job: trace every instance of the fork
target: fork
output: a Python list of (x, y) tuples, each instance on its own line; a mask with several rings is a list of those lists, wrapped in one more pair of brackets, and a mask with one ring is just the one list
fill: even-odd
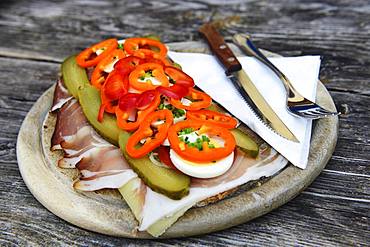
[(306, 118), (312, 119), (316, 119), (331, 116), (339, 115), (340, 113), (327, 110), (315, 103), (307, 99), (300, 94), (298, 92), (293, 86), (287, 77), (262, 54), (259, 50), (252, 42), (249, 36), (244, 34), (235, 34), (233, 37), (234, 42), (236, 42), (241, 49), (252, 56), (256, 58), (271, 69), (280, 78), (284, 85), (287, 93), (287, 108), (289, 112), (295, 115)]

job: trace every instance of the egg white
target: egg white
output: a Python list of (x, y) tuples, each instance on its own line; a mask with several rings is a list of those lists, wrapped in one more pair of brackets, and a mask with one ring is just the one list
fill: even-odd
[(185, 174), (186, 174), (192, 177), (201, 178), (211, 178), (219, 176), (225, 173), (229, 170), (233, 163), (234, 159), (234, 152), (222, 159), (215, 162), (205, 163), (201, 163), (201, 164), (193, 162), (186, 160), (181, 157), (172, 149), (170, 149), (170, 158), (175, 167)]

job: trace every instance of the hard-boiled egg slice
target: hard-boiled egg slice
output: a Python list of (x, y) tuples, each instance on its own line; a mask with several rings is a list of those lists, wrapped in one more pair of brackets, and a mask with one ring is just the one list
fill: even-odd
[(219, 176), (225, 173), (229, 170), (233, 163), (234, 157), (234, 151), (228, 156), (222, 159), (215, 162), (205, 163), (197, 163), (186, 160), (179, 156), (174, 150), (170, 149), (170, 158), (175, 167), (184, 173), (190, 176), (198, 178), (211, 178)]

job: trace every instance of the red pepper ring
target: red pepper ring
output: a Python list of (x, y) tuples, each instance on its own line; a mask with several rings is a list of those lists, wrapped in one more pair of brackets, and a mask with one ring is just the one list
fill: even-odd
[(170, 158), (170, 153), (169, 155), (170, 148), (167, 146), (160, 145), (158, 149), (158, 157), (162, 163), (163, 163), (169, 167), (179, 172), (179, 171), (174, 165), (171, 159)]
[[(169, 66), (164, 68), (164, 70), (167, 75), (173, 80), (176, 85), (178, 81), (186, 81), (190, 87), (192, 87), (194, 86), (194, 82), (193, 78), (181, 70), (172, 66)], [(186, 83), (182, 82), (182, 86), (183, 85)]]
[(137, 102), (140, 96), (141, 95), (133, 93), (129, 93), (123, 96), (119, 99), (119, 108), (124, 111), (128, 111), (136, 108)]
[[(137, 104), (138, 97), (140, 97), (140, 94), (126, 94), (123, 98), (129, 97), (127, 96), (130, 95), (134, 95), (133, 98), (136, 98), (132, 101), (132, 103), (130, 99), (129, 102), (125, 103), (126, 105), (131, 104), (131, 107), (127, 107), (127, 109), (124, 109), (122, 101), (122, 98), (121, 98), (119, 103), (119, 107), (116, 107), (116, 111), (117, 123), (118, 127), (124, 130), (129, 131), (133, 131), (137, 129), (141, 123), (146, 117), (146, 116), (152, 112), (157, 108), (160, 103), (160, 94), (157, 92), (155, 92), (155, 97), (153, 101), (143, 110), (137, 110), (136, 106)], [(135, 113), (136, 117), (135, 121), (130, 121), (128, 120), (131, 114), (131, 113)], [(132, 105), (135, 104), (134, 106)]]
[[(141, 91), (145, 91), (154, 89), (159, 86), (165, 86), (165, 87), (169, 86), (169, 81), (163, 70), (163, 68), (161, 65), (154, 63), (145, 63), (138, 66), (130, 73), (129, 78), (130, 86), (131, 86), (135, 89)], [(155, 85), (151, 79), (144, 81), (140, 80), (145, 77), (147, 72), (151, 72), (152, 76), (161, 84), (159, 85)]]
[(194, 87), (195, 84), (194, 81), (178, 80), (175, 82), (175, 85), (180, 85), (186, 87)]
[[(167, 53), (167, 49), (165, 45), (158, 41), (152, 39), (144, 38), (128, 38), (130, 39), (126, 39), (124, 45), (124, 49), (128, 54), (140, 57), (141, 58), (150, 57), (157, 58), (161, 58), (165, 57)], [(153, 50), (151, 49), (146, 49), (147, 46), (152, 47), (153, 47)], [(159, 51), (154, 51), (154, 49), (157, 50)]]
[(209, 107), (210, 106), (212, 101), (211, 97), (207, 94), (203, 92), (197, 90), (193, 88), (189, 88), (189, 93), (186, 95), (190, 97), (190, 98), (194, 100), (190, 105), (185, 105), (179, 100), (174, 99), (172, 98), (170, 99), (170, 103), (177, 108), (192, 111), (198, 110)]
[(161, 58), (163, 57), (157, 58), (153, 58), (152, 56), (149, 56), (145, 57), (143, 64), (144, 63), (154, 63), (159, 64), (164, 67), (169, 65), (169, 63), (166, 58)]
[(136, 102), (136, 108), (139, 110), (143, 110), (147, 108), (154, 100), (157, 96), (158, 94), (159, 93), (154, 90), (149, 90), (140, 94)]
[(114, 50), (105, 57), (98, 63), (93, 72), (91, 78), (91, 84), (98, 89), (100, 89), (102, 84), (105, 82), (107, 73), (104, 71), (106, 67), (120, 59), (124, 58), (125, 56), (124, 52), (120, 49), (115, 49), (117, 50)]
[[(161, 145), (161, 144), (167, 137), (168, 130), (173, 123), (173, 119), (172, 112), (166, 109), (150, 113), (146, 118), (141, 124), (138, 130), (131, 135), (128, 140), (126, 146), (126, 150), (129, 155), (134, 158), (139, 158), (143, 157), (150, 152)], [(165, 122), (154, 127), (158, 130), (155, 133), (153, 130), (153, 123), (161, 120), (165, 120)], [(139, 148), (136, 147), (142, 139), (145, 139), (145, 143)]]
[(188, 87), (185, 87), (181, 85), (175, 84), (173, 86), (167, 87), (160, 86), (156, 88), (157, 91), (163, 95), (174, 99), (179, 100), (187, 95), (189, 91)]
[(128, 92), (128, 85), (129, 87), (128, 77), (123, 75), (116, 70), (113, 70), (108, 76), (106, 80), (101, 89), (102, 93), (104, 90), (104, 93), (109, 100), (117, 100)]
[(128, 90), (128, 80), (127, 75), (124, 79), (121, 74), (115, 70), (110, 73), (105, 82), (102, 86), (100, 92), (101, 104), (98, 116), (98, 121), (102, 123), (104, 112), (115, 114), (116, 108), (118, 104), (120, 97), (126, 94)]
[[(168, 139), (171, 145), (171, 148), (180, 156), (186, 160), (193, 161), (199, 163), (207, 163), (219, 160), (226, 157), (231, 154), (234, 150), (236, 145), (235, 139), (233, 135), (228, 129), (214, 125), (204, 121), (185, 120), (177, 123), (171, 126), (168, 132)], [(207, 142), (203, 142), (202, 146), (202, 150), (200, 150), (196, 147), (192, 147), (187, 144), (179, 139), (178, 132), (186, 128), (192, 128), (200, 134), (207, 133), (210, 137), (215, 136), (222, 138), (224, 141), (223, 147), (210, 148)]]
[(138, 65), (143, 63), (143, 59), (133, 56), (129, 56), (119, 60), (114, 66), (114, 69), (118, 71), (122, 74), (125, 75), (129, 75)]
[(103, 120), (105, 109), (106, 105), (105, 104), (101, 104), (99, 110), (97, 120), (100, 122), (104, 121)]
[(230, 116), (224, 114), (209, 110), (199, 110), (197, 111), (187, 111), (186, 114), (187, 119), (199, 121), (206, 121), (212, 124), (229, 129), (232, 129), (236, 127), (238, 123), (236, 119)]
[[(79, 66), (86, 68), (87, 67), (91, 67), (96, 65), (112, 51), (117, 48), (118, 44), (117, 39), (107, 39), (92, 46), (82, 51), (76, 58), (76, 62), (77, 62)], [(101, 50), (103, 51), (101, 54), (97, 55), (95, 51)]]

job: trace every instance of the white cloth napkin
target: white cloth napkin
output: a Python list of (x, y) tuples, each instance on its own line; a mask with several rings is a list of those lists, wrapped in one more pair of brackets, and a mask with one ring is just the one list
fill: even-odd
[[(197, 86), (207, 93), (215, 100), (248, 126), (294, 165), (302, 169), (306, 168), (308, 158), (310, 143), (312, 125), (312, 121), (291, 115), (286, 109), (286, 94), (285, 89), (281, 81), (270, 69), (254, 58), (248, 57), (242, 57), (238, 58), (244, 69), (263, 96), (277, 114), (297, 138), (299, 143), (293, 142), (281, 137), (273, 132), (263, 124), (258, 119), (247, 106), (239, 92), (234, 88), (232, 83), (226, 76), (222, 66), (214, 56), (205, 54), (169, 52), (169, 56), (175, 61), (180, 64), (185, 72), (193, 77)], [(302, 56), (300, 57), (292, 57), (270, 58), (271, 62), (281, 70), (290, 80), (296, 89), (305, 97), (312, 101), (315, 101), (317, 84), (321, 59), (319, 56)]]

